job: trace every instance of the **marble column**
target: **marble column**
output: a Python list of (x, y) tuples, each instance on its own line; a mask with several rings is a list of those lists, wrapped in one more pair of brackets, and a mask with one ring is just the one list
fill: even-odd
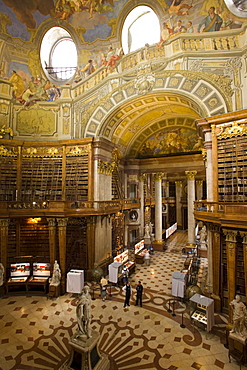
[(157, 243), (162, 242), (162, 192), (161, 183), (163, 175), (163, 173), (156, 173), (154, 174), (155, 188), (155, 242)]
[(140, 226), (139, 235), (142, 236), (144, 235), (145, 217), (144, 212), (144, 205), (145, 207), (144, 200), (144, 182), (146, 179), (146, 174), (141, 174), (139, 177), (139, 189), (140, 207), (140, 214), (139, 212), (140, 218)]
[(203, 196), (203, 180), (197, 180), (196, 183), (196, 200), (201, 200)]
[[(236, 239), (238, 231), (226, 229), (223, 229), (223, 232), (226, 237), (227, 260), (227, 269), (228, 277), (227, 275), (228, 287), (228, 307), (230, 303), (233, 299), (234, 299), (236, 290), (236, 247), (237, 241)], [(232, 309), (229, 309), (229, 322), (232, 323), (233, 315)]]
[(61, 293), (64, 294), (66, 290), (66, 233), (68, 218), (57, 218), (58, 228), (59, 248), (59, 258), (61, 273)]
[(187, 196), (188, 216), (188, 242), (187, 247), (190, 248), (194, 248), (195, 246), (195, 226), (194, 211), (195, 191), (195, 177), (197, 173), (197, 171), (185, 171), (185, 173), (187, 177)]
[(212, 139), (211, 132), (206, 132), (205, 134), (205, 138), (204, 147), (206, 151), (205, 161), (206, 169), (206, 183), (207, 197), (207, 201), (213, 201), (213, 169), (212, 150)]
[(176, 219), (178, 227), (178, 228), (182, 228), (182, 206), (181, 202), (182, 194), (182, 181), (175, 181), (176, 189)]
[(0, 245), (1, 249), (0, 252), (0, 257), (1, 257), (0, 261), (3, 265), (5, 270), (4, 278), (4, 282), (6, 281), (6, 277), (7, 259), (7, 255), (8, 239), (8, 235), (9, 219), (0, 219)]
[(50, 259), (50, 263), (52, 267), (56, 258), (56, 222), (55, 218), (47, 218), (49, 230), (49, 245)]

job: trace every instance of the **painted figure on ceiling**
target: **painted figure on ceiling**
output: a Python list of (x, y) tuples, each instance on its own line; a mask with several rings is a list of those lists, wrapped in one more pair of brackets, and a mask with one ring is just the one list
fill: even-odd
[(206, 17), (199, 23), (197, 31), (200, 32), (202, 26), (204, 26), (202, 32), (210, 32), (219, 31), (223, 22), (222, 18), (217, 14), (215, 12), (215, 7), (210, 7), (209, 11), (208, 12), (208, 16)]
[(193, 6), (183, 3), (183, 1), (179, 0), (173, 0), (171, 5), (170, 6), (168, 10), (170, 16), (176, 15), (180, 16), (184, 15), (188, 15), (189, 14), (188, 11)]
[(13, 95), (15, 98), (22, 94), (25, 89), (25, 85), (23, 80), (19, 74), (14, 70), (12, 71), (12, 75), (9, 79), (9, 80), (13, 86)]

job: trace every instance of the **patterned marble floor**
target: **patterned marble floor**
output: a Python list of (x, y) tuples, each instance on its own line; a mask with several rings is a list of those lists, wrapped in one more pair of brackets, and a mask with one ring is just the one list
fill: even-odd
[[(189, 320), (189, 311), (188, 304), (181, 302), (171, 305), (171, 277), (173, 272), (182, 270), (184, 261), (182, 250), (187, 241), (187, 234), (178, 230), (169, 240), (168, 249), (164, 252), (155, 252), (151, 260), (150, 266), (137, 265), (135, 272), (129, 279), (133, 288), (130, 307), (123, 309), (124, 296), (120, 287), (111, 288), (111, 295), (104, 303), (96, 292), (92, 308), (93, 315), (92, 324), (92, 329), (100, 333), (100, 349), (109, 356), (111, 364), (111, 370), (146, 370), (151, 369), (166, 370), (185, 370), (189, 369), (212, 370), (217, 369), (234, 370), (240, 368), (233, 359), (229, 364), (228, 351), (224, 346), (226, 318), (221, 315), (215, 315), (215, 325), (211, 333), (206, 333), (202, 328), (194, 327)], [(0, 317), (0, 370), (20, 369), (31, 370), (59, 369), (69, 356), (69, 339), (75, 333), (77, 325), (75, 312), (77, 300), (76, 296), (68, 293), (58, 298), (52, 300), (42, 296), (23, 296), (17, 295), (5, 296), (0, 299), (1, 308)], [(134, 290), (139, 279), (144, 286), (143, 307), (134, 306), (135, 300)], [(200, 272), (203, 282), (207, 265), (205, 260)], [(169, 314), (168, 309), (174, 306), (174, 311)], [(182, 322), (186, 328), (181, 327)], [(247, 368), (242, 366), (243, 370)]]

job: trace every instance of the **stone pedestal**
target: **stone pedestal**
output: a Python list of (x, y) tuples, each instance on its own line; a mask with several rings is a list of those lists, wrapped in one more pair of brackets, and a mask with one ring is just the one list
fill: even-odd
[(145, 246), (148, 245), (152, 244), (151, 243), (151, 239), (150, 236), (146, 237), (148, 236), (144, 236), (144, 242)]
[(163, 251), (164, 249), (165, 244), (163, 240), (159, 241), (156, 240), (152, 242), (152, 246), (155, 252), (156, 251)]
[(205, 241), (201, 241), (203, 242), (200, 242), (199, 249), (199, 256), (202, 257), (208, 257), (207, 249), (207, 245)]
[(69, 360), (59, 369), (62, 370), (70, 369), (79, 370), (110, 370), (110, 362), (107, 355), (99, 352), (98, 348), (98, 344), (100, 336), (99, 332), (92, 331), (92, 337), (83, 339), (84, 338), (77, 338), (76, 334), (71, 337), (69, 343), (72, 349), (71, 355)]
[(60, 282), (55, 284), (50, 284), (49, 286), (49, 290), (48, 297), (52, 298), (56, 298), (60, 296)]

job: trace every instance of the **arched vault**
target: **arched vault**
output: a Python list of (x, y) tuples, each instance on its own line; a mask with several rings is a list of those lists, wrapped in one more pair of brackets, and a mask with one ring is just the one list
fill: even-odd
[(89, 119), (86, 124), (85, 129), (85, 137), (90, 136), (100, 136), (106, 138), (117, 144), (124, 158), (136, 158), (146, 140), (152, 136), (169, 128), (185, 128), (196, 131), (195, 120), (204, 117), (226, 113), (231, 110), (231, 104), (230, 100), (231, 90), (229, 86), (229, 81), (222, 76), (216, 76), (210, 73), (200, 73), (193, 71), (164, 71), (155, 73), (151, 72), (140, 76), (122, 76), (121, 81), (116, 82), (118, 86), (101, 99), (91, 106), (91, 112), (88, 112)]

